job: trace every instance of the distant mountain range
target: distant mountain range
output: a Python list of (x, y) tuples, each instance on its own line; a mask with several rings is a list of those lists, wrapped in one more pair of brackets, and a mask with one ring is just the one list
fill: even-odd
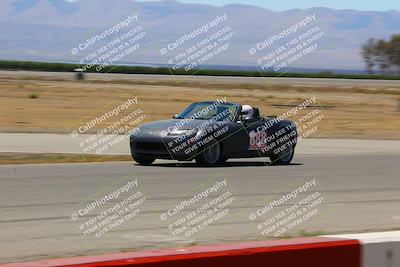
[(159, 50), (183, 35), (189, 33), (218, 16), (226, 14), (227, 20), (224, 25), (229, 25), (236, 35), (230, 42), (227, 50), (211, 59), (207, 64), (224, 65), (257, 65), (256, 58), (249, 55), (249, 48), (272, 35), (280, 32), (308, 16), (316, 15), (316, 21), (309, 26), (319, 26), (325, 33), (316, 50), (293, 63), (293, 67), (302, 68), (347, 69), (363, 69), (363, 64), (360, 54), (360, 46), (369, 38), (387, 38), (393, 34), (400, 33), (400, 11), (372, 12), (349, 10), (336, 10), (325, 8), (295, 9), (282, 12), (277, 12), (253, 6), (234, 4), (218, 7), (200, 4), (186, 4), (170, 0), (149, 2), (138, 2), (130, 0), (82, 0), (75, 2), (69, 2), (62, 0), (0, 0), (0, 58), (6, 59), (59, 61), (76, 61), (80, 59), (70, 53), (71, 49), (96, 34), (100, 33), (129, 16), (137, 14), (139, 18), (136, 24), (142, 26), (147, 36), (141, 40), (140, 49), (134, 53), (121, 59), (120, 63), (131, 63), (166, 64), (167, 59), (160, 54)]

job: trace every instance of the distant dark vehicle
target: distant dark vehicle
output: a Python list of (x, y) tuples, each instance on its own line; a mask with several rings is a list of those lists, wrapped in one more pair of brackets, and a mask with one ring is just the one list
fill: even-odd
[(242, 106), (236, 103), (216, 102), (197, 102), (188, 106), (181, 114), (175, 115), (172, 119), (148, 123), (134, 129), (130, 137), (130, 148), (133, 159), (141, 165), (150, 165), (157, 159), (171, 159), (181, 161), (189, 161), (194, 160), (200, 165), (223, 165), (230, 158), (270, 157), (271, 164), (288, 164), (292, 161), (297, 141), (297, 131), (296, 126), (292, 121), (273, 117), (261, 117), (258, 108), (247, 105)]
[(76, 80), (84, 80), (85, 78), (84, 70), (82, 69), (74, 69)]

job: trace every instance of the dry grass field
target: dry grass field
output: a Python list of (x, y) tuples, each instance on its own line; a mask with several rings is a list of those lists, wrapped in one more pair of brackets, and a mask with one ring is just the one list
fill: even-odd
[(88, 155), (66, 154), (42, 154), (20, 153), (0, 153), (0, 165), (13, 164), (32, 164), (55, 163), (75, 163), (98, 162), (121, 161), (130, 161), (133, 159), (129, 156), (124, 156), (92, 155)]
[[(178, 77), (174, 80), (153, 79), (136, 80), (122, 79), (118, 76), (106, 75), (102, 78), (89, 76), (86, 81), (75, 81), (62, 75), (41, 76), (4, 73), (0, 72), (0, 132), (40, 132), (69, 133), (88, 121), (109, 111), (132, 97), (137, 97), (141, 108), (146, 115), (146, 121), (151, 121), (169, 118), (194, 101), (213, 100), (224, 97), (230, 102), (245, 103), (259, 107), (263, 115), (280, 115), (307, 98), (316, 97), (318, 106), (322, 107), (325, 117), (319, 125), (318, 130), (312, 137), (324, 138), (400, 139), (400, 114), (399, 107), (400, 87), (346, 86), (303, 84), (273, 85), (262, 79), (256, 83), (241, 82), (237, 80), (220, 82), (209, 79), (182, 79)], [(99, 125), (91, 130), (92, 133), (101, 129), (104, 125)], [(118, 117), (107, 120), (104, 124), (112, 124)], [(303, 112), (296, 115), (301, 116)]]

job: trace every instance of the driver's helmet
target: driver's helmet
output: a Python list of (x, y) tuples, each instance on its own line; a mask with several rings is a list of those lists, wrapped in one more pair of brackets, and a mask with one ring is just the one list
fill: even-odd
[(241, 113), (243, 121), (244, 120), (249, 120), (253, 118), (254, 116), (254, 111), (252, 106), (248, 105), (243, 105), (242, 108)]

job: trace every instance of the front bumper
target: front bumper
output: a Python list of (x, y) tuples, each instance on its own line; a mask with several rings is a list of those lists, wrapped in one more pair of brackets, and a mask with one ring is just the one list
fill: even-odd
[(162, 137), (158, 135), (151, 136), (147, 135), (130, 135), (130, 148), (132, 156), (145, 156), (154, 158), (159, 159), (170, 159), (186, 161), (187, 160), (192, 160), (198, 153), (199, 149), (196, 144), (192, 144), (188, 145), (187, 142), (177, 142), (177, 136), (168, 136)]

